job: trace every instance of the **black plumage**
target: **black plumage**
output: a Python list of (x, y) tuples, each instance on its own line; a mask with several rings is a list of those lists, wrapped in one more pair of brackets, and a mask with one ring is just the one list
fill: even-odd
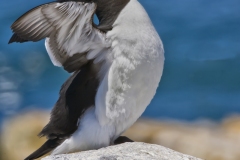
[(23, 160), (31, 160), (36, 159), (51, 151), (52, 150), (62, 143), (65, 139), (55, 138), (54, 139), (50, 139), (45, 142), (41, 147), (26, 158)]
[(15, 33), (14, 33), (10, 39), (8, 43), (9, 44), (14, 43), (12, 42), (23, 43), (29, 41), (27, 40), (26, 40), (20, 37)]
[(49, 122), (38, 135), (42, 136), (46, 136), (51, 139), (56, 137), (63, 138), (67, 138), (78, 129), (78, 120), (88, 108), (93, 106), (95, 103), (95, 97), (99, 83), (97, 76), (97, 66), (90, 61), (86, 65), (82, 66), (81, 71), (76, 71), (63, 85), (60, 91), (60, 96), (51, 113), (51, 117)]
[(52, 109), (50, 121), (43, 129), (39, 134), (39, 136), (46, 136), (48, 139), (40, 148), (25, 159), (26, 160), (30, 160), (38, 158), (54, 149), (59, 145), (67, 138), (68, 138), (77, 130), (78, 126), (78, 120), (90, 106), (92, 108), (95, 102), (95, 97), (97, 89), (99, 82), (96, 75), (97, 71), (97, 66), (90, 61), (80, 69), (82, 70), (76, 72), (63, 84), (59, 94), (60, 94), (59, 98), (53, 109)]

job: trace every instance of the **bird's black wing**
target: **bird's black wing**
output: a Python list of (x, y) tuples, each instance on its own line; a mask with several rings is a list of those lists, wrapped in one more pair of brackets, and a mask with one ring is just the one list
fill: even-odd
[(65, 139), (56, 138), (54, 139), (50, 139), (45, 142), (41, 147), (26, 158), (23, 160), (33, 160), (38, 158), (51, 151), (63, 142)]
[(88, 108), (93, 107), (95, 103), (95, 97), (99, 83), (99, 81), (97, 77), (98, 67), (90, 61), (80, 69), (82, 70), (76, 72), (63, 84), (59, 94), (60, 94), (59, 98), (53, 109), (51, 113), (51, 117), (49, 122), (43, 129), (39, 134), (39, 136), (46, 136), (48, 139), (40, 148), (24, 160), (30, 160), (38, 158), (54, 149), (59, 145), (67, 138), (68, 138), (77, 130), (78, 126), (78, 120)]
[(51, 138), (55, 138), (59, 136), (63, 137), (67, 137), (73, 133), (78, 127), (78, 120), (85, 111), (85, 110), (94, 105), (95, 101), (95, 97), (98, 85), (99, 85), (97, 73), (97, 68), (91, 61), (81, 68), (81, 71), (75, 72), (63, 85), (60, 92), (60, 96), (56, 104), (51, 113), (51, 117), (50, 121), (46, 127), (41, 131), (40, 136), (46, 136), (51, 139)]
[(18, 42), (19, 43), (28, 42), (29, 40), (24, 39), (20, 37), (15, 33), (14, 33), (10, 39), (8, 43), (11, 44), (9, 43)]

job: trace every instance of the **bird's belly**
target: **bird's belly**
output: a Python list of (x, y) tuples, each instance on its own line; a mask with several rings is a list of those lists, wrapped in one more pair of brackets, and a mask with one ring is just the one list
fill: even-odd
[[(72, 152), (82, 150), (97, 149), (103, 147), (105, 147), (113, 143), (113, 141), (117, 138), (139, 118), (146, 108), (152, 99), (155, 93), (162, 74), (163, 69), (164, 59), (163, 55), (158, 52), (155, 57), (151, 56), (141, 60), (133, 69), (126, 72), (126, 78), (124, 83), (129, 86), (120, 94), (124, 100), (122, 104), (118, 106), (117, 111), (120, 107), (121, 111), (116, 117), (108, 117), (106, 110), (106, 105), (100, 106), (97, 105), (89, 108), (84, 114), (81, 118), (81, 121), (78, 129), (69, 139), (65, 140), (63, 144), (56, 148), (52, 154), (56, 154)], [(102, 98), (103, 102), (105, 102), (106, 98)], [(106, 88), (102, 90), (104, 91), (108, 91)], [(99, 94), (104, 95), (103, 91)], [(114, 76), (118, 79), (119, 77), (116, 75)], [(99, 109), (104, 112), (97, 111)], [(118, 58), (114, 59), (118, 61)], [(101, 121), (104, 120), (104, 123)], [(105, 76), (108, 77), (109, 75)], [(102, 107), (104, 108), (97, 108)]]
[(101, 126), (112, 126), (116, 129), (110, 136), (112, 141), (116, 138), (136, 121), (141, 115), (149, 104), (156, 92), (163, 70), (164, 60), (163, 45), (146, 12), (137, 0), (131, 0), (121, 12), (113, 25), (113, 29), (106, 34), (106, 38), (111, 42), (111, 46), (109, 49), (109, 53), (106, 59), (107, 63), (107, 67), (102, 68), (108, 68), (104, 77), (101, 81), (97, 93), (95, 101), (95, 113), (98, 121)]
[(136, 66), (134, 70), (130, 71), (126, 76), (128, 77), (125, 83), (127, 84), (129, 88), (128, 88), (124, 94), (123, 99), (124, 97), (124, 103), (120, 106), (119, 106), (123, 111), (119, 116), (119, 117), (115, 119), (116, 132), (114, 137), (112, 138), (115, 139), (121, 134), (135, 122), (142, 114), (151, 101), (155, 94), (161, 77), (163, 69), (164, 59), (163, 57), (159, 55), (159, 56), (153, 58), (143, 59), (141, 63)]
[[(149, 104), (156, 92), (162, 74), (164, 62), (164, 56), (162, 46), (160, 41), (156, 37), (158, 45), (149, 46), (143, 44), (138, 40), (132, 45), (128, 45), (129, 43), (123, 43), (123, 40), (116, 39), (118, 46), (113, 47), (112, 58), (112, 63), (108, 72), (102, 82), (98, 90), (96, 98), (96, 115), (101, 126), (109, 125), (115, 127), (115, 132), (110, 136), (112, 141), (115, 139), (134, 123), (141, 115)], [(145, 41), (147, 43), (152, 45), (152, 43)]]

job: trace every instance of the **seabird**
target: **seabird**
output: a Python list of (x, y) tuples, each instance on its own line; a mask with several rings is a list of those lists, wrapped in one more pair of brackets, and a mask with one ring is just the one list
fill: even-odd
[[(24, 160), (33, 160), (53, 150), (52, 155), (95, 149), (131, 140), (126, 137), (119, 136), (134, 123), (141, 115), (149, 104), (155, 94), (162, 75), (164, 60), (164, 50), (161, 40), (154, 27), (147, 13), (137, 0), (57, 0), (57, 1), (41, 5), (32, 9), (23, 15), (14, 22), (11, 27), (13, 34), (9, 42), (24, 42), (31, 41), (35, 42), (45, 39), (45, 46), (53, 65), (61, 67), (72, 74), (62, 86), (59, 94), (59, 98), (51, 112), (51, 117), (49, 122), (42, 130), (39, 134), (40, 137), (46, 136), (48, 140), (36, 151)], [(99, 24), (95, 24), (93, 20), (94, 13), (99, 20)]]

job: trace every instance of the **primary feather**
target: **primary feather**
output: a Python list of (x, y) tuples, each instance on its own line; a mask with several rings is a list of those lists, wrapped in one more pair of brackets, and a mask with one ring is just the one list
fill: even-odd
[[(32, 41), (38, 41), (42, 39), (46, 38), (45, 45), (49, 55), (54, 65), (59, 66), (63, 66), (67, 71), (72, 72), (79, 69), (82, 65), (86, 64), (90, 60), (96, 58), (101, 51), (105, 48), (109, 47), (105, 34), (103, 33), (92, 25), (93, 23), (92, 19), (96, 9), (96, 3), (72, 2), (65, 2), (61, 3), (54, 2), (41, 5), (29, 11), (25, 14), (15, 21), (11, 27), (14, 33), (15, 33), (10, 42), (17, 41), (23, 42), (23, 40)], [(72, 59), (73, 55), (76, 59), (75, 63), (68, 59)]]

